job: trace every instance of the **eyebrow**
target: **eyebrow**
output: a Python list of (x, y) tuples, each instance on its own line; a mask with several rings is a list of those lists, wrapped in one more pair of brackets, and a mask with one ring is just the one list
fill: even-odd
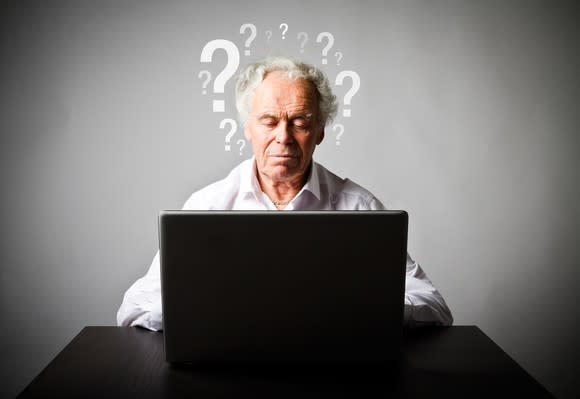
[[(290, 118), (293, 119), (303, 118), (308, 120), (312, 119), (313, 113), (309, 112), (311, 113), (299, 113), (295, 115), (294, 115)], [(264, 114), (259, 115), (257, 119), (260, 121), (271, 118), (275, 119), (279, 119), (277, 115), (272, 114), (268, 113), (264, 113)]]
[(274, 119), (277, 118), (275, 115), (266, 113), (264, 114), (259, 115), (257, 119), (260, 121), (265, 119), (274, 118)]
[(293, 117), (293, 119), (302, 118), (310, 120), (312, 118), (313, 114), (314, 113), (299, 113)]

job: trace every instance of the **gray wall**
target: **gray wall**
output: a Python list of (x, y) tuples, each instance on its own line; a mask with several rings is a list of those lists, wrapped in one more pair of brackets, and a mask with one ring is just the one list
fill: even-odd
[[(157, 247), (156, 216), (160, 209), (179, 208), (191, 192), (221, 177), (239, 161), (250, 156), (248, 145), (239, 156), (240, 131), (232, 137), (233, 152), (224, 151), (226, 130), (218, 128), (223, 117), (234, 118), (231, 79), (226, 85), (226, 113), (211, 112), (212, 93), (203, 96), (199, 70), (208, 69), (214, 77), (225, 66), (225, 53), (217, 50), (212, 64), (200, 64), (200, 51), (209, 40), (221, 38), (237, 43), (243, 64), (271, 52), (301, 56), (320, 65), (322, 45), (314, 41), (319, 31), (333, 32), (335, 41), (325, 68), (332, 80), (343, 69), (354, 70), (361, 76), (361, 88), (351, 101), (352, 117), (336, 119), (346, 127), (338, 147), (331, 127), (314, 157), (332, 170), (369, 188), (391, 208), (403, 208), (410, 212), (410, 249), (446, 298), (459, 325), (476, 324), (559, 398), (579, 396), (578, 302), (579, 212), (578, 208), (580, 99), (579, 8), (560, 2), (527, 2), (432, 1), (416, 2), (295, 1), (283, 7), (255, 0), (226, 4), (215, 0), (206, 6), (182, 1), (159, 4), (136, 2), (30, 2), (17, 9), (3, 9), (1, 18), (0, 171), (2, 180), (0, 286), (2, 398), (18, 393), (85, 325), (113, 325), (123, 293), (134, 280), (144, 274)], [(243, 23), (255, 23), (258, 33), (248, 58), (243, 53), (247, 36), (238, 33)], [(300, 54), (299, 31), (309, 33), (304, 54)], [(280, 23), (288, 23), (287, 39), (281, 40)], [(336, 93), (342, 100), (348, 86), (336, 87)], [(343, 53), (340, 67), (336, 65), (335, 50)], [(273, 31), (269, 45), (265, 31)]]

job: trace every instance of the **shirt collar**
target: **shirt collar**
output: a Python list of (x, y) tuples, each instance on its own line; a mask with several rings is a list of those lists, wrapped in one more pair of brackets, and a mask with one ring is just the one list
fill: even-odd
[[(257, 169), (255, 157), (254, 155), (247, 164), (247, 167), (243, 168), (241, 175), (240, 192), (243, 193), (253, 193), (258, 199), (261, 194), (261, 191), (257, 177)], [(300, 196), (303, 191), (308, 191), (314, 195), (319, 201), (320, 197), (320, 184), (317, 164), (312, 160), (308, 179), (306, 183), (302, 188), (296, 197)]]
[(245, 166), (242, 170), (241, 173), (240, 192), (247, 194), (254, 194), (257, 199), (261, 191), (257, 178), (257, 173), (255, 157), (254, 156), (249, 160), (247, 161)]
[(306, 190), (311, 192), (315, 196), (317, 200), (320, 200), (320, 186), (318, 170), (317, 164), (312, 160), (311, 165), (309, 177), (306, 183), (302, 189), (301, 192)]

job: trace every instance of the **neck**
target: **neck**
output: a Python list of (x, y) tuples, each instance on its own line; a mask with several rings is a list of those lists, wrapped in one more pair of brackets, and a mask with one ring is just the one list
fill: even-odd
[(298, 193), (306, 183), (311, 168), (308, 168), (305, 174), (286, 180), (280, 181), (276, 181), (263, 174), (262, 175), (258, 169), (257, 174), (258, 182), (262, 191), (265, 193), (278, 208), (285, 207)]

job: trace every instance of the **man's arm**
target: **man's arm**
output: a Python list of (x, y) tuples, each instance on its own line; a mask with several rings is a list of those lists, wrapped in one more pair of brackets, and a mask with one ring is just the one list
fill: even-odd
[[(157, 252), (146, 275), (136, 281), (126, 292), (121, 305), (117, 313), (117, 325), (122, 326), (140, 326), (155, 331), (159, 331), (163, 329), (159, 250)], [(226, 189), (232, 184), (226, 180), (222, 180), (193, 193), (184, 204), (181, 210), (194, 210), (227, 209), (226, 205), (237, 192)], [(231, 172), (228, 178), (236, 180), (238, 176)]]
[(450, 326), (453, 322), (453, 317), (444, 299), (428, 278), (418, 263), (416, 262), (407, 254), (407, 263), (405, 289), (404, 312), (405, 325), (409, 326), (432, 325)]
[(160, 277), (160, 271), (159, 252), (158, 250), (146, 275), (135, 282), (126, 292), (124, 296), (123, 301), (117, 313), (117, 324), (120, 326), (140, 326), (155, 331), (163, 330), (162, 315)]
[[(444, 299), (428, 278), (418, 263), (414, 261), (407, 252), (404, 309), (404, 321), (406, 326), (435, 325), (448, 326), (453, 323), (453, 317)], [(368, 205), (368, 209), (373, 210), (386, 210), (383, 204), (374, 196)]]

